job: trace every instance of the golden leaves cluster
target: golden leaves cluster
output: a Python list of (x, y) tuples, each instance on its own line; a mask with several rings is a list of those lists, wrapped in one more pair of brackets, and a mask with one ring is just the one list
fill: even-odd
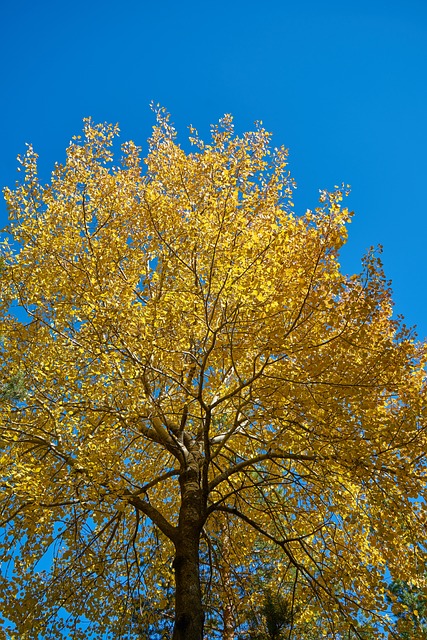
[[(270, 149), (270, 137), (260, 123), (254, 132), (237, 137), (230, 115), (213, 128), (211, 144), (204, 143), (191, 129), (192, 153), (179, 146), (167, 114), (160, 109), (143, 168), (138, 147), (131, 142), (123, 144), (121, 165), (113, 166), (113, 144), (118, 128), (85, 121), (84, 137), (71, 141), (64, 166), (56, 166), (50, 184), (42, 186), (37, 179), (37, 157), (31, 147), (21, 161), (26, 175), (23, 184), (5, 192), (11, 219), (9, 244), (5, 243), (1, 279), (3, 312), (3, 380), (20, 371), (25, 375), (27, 395), (24, 401), (3, 403), (1, 467), (5, 497), (2, 520), (15, 537), (35, 520), (46, 523), (50, 535), (28, 538), (29, 565), (16, 571), (16, 592), (26, 579), (28, 566), (57, 539), (61, 541), (58, 564), (50, 583), (52, 608), (60, 580), (71, 598), (79, 568), (97, 598), (113, 598), (119, 578), (107, 578), (107, 568), (144, 584), (139, 563), (146, 562), (147, 582), (166, 572), (169, 543), (153, 543), (154, 555), (143, 549), (141, 536), (154, 541), (147, 519), (142, 525), (132, 511), (132, 499), (148, 496), (145, 515), (160, 513), (172, 528), (177, 526), (180, 502), (177, 474), (191, 459), (200, 462), (212, 520), (206, 521), (206, 533), (220, 549), (222, 531), (212, 518), (220, 512), (231, 532), (227, 561), (240, 566), (265, 541), (284, 581), (291, 572), (301, 598), (312, 592), (311, 607), (329, 611), (331, 625), (346, 624), (359, 606), (374, 612), (383, 606), (382, 588), (385, 570), (414, 581), (424, 565), (425, 519), (425, 351), (392, 316), (391, 294), (376, 254), (367, 255), (362, 274), (348, 277), (340, 271), (339, 256), (351, 214), (342, 204), (345, 188), (321, 193), (319, 207), (298, 217), (292, 207), (292, 185), (285, 149)], [(116, 631), (132, 616), (127, 606), (117, 612)], [(106, 559), (95, 570), (90, 548)], [(237, 592), (243, 573), (229, 587)], [(58, 534), (55, 523), (63, 522), (64, 534)], [(9, 619), (20, 619), (11, 605)], [(75, 545), (89, 549), (81, 557)], [(130, 563), (124, 561), (138, 547)], [(75, 552), (80, 561), (68, 561)]]

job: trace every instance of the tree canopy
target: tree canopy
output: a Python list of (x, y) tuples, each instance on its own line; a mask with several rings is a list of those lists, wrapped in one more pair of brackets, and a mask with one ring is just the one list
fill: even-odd
[(243, 634), (259, 599), (257, 574), (266, 573), (265, 590), (285, 606), (288, 639), (299, 638), (321, 620), (320, 637), (363, 637), (360, 624), (368, 624), (378, 638), (392, 633), (388, 617), (387, 580), (402, 580), (424, 589), (426, 525), (426, 431), (425, 348), (392, 312), (391, 292), (376, 251), (365, 256), (361, 273), (347, 277), (340, 268), (339, 257), (351, 215), (343, 205), (344, 187), (321, 192), (317, 209), (294, 214), (286, 150), (270, 148), (271, 137), (259, 123), (253, 132), (236, 136), (230, 115), (212, 128), (212, 140), (205, 144), (191, 128), (191, 153), (180, 147), (167, 113), (159, 108), (144, 167), (140, 149), (132, 142), (123, 143), (121, 162), (114, 164), (114, 141), (119, 128), (85, 121), (83, 137), (71, 141), (64, 165), (56, 165), (50, 183), (42, 186), (37, 173), (37, 156), (31, 146), (21, 161), (25, 179), (5, 193), (10, 215), (1, 273), (2, 385), (6, 392), (18, 380), (20, 393), (2, 393), (0, 431), (1, 518), (3, 563), (0, 584), (4, 628), (11, 638), (163, 638), (198, 640)]

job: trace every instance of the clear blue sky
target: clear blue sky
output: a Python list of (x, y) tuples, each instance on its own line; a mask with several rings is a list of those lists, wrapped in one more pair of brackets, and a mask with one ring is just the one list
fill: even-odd
[[(298, 185), (296, 204), (299, 212), (316, 205), (318, 190), (345, 182), (353, 185), (349, 205), (356, 213), (342, 261), (346, 273), (360, 269), (360, 257), (369, 246), (381, 243), (384, 247), (383, 259), (387, 275), (392, 279), (397, 312), (403, 314), (410, 325), (417, 324), (420, 337), (427, 336), (426, 298), (427, 256), (425, 245), (427, 226), (426, 184), (427, 168), (427, 0), (284, 0), (148, 1), (144, 0), (52, 2), (46, 0), (14, 2), (4, 0), (0, 16), (1, 101), (0, 184), (12, 186), (16, 178), (16, 155), (24, 151), (25, 142), (32, 142), (40, 156), (40, 167), (46, 180), (55, 160), (61, 161), (70, 138), (81, 131), (82, 118), (89, 115), (99, 121), (119, 122), (123, 137), (144, 145), (153, 122), (149, 101), (161, 102), (170, 112), (183, 137), (190, 122), (203, 133), (227, 111), (234, 114), (238, 131), (247, 130), (258, 118), (275, 134), (274, 143), (290, 148), (290, 167)], [(0, 213), (5, 218), (3, 204)]]

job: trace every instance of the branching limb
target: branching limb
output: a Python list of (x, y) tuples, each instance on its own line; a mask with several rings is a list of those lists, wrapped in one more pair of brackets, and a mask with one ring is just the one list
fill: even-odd
[(232, 475), (239, 472), (249, 466), (252, 466), (265, 460), (281, 459), (285, 460), (306, 461), (317, 461), (319, 457), (310, 455), (286, 453), (286, 452), (271, 451), (264, 454), (261, 454), (250, 459), (238, 463), (227, 469), (217, 477), (213, 479), (209, 486), (210, 491), (212, 490), (221, 483), (226, 480)]
[(138, 496), (126, 491), (123, 496), (129, 504), (131, 504), (139, 511), (148, 517), (171, 541), (175, 541), (177, 534), (177, 528), (170, 523), (156, 508)]

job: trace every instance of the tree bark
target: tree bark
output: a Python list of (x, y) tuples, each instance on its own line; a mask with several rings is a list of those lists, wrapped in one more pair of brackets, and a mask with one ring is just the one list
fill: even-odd
[(188, 469), (180, 475), (181, 495), (181, 504), (177, 534), (174, 541), (175, 547), (175, 555), (173, 566), (175, 573), (175, 622), (172, 640), (203, 640), (204, 616), (199, 570), (199, 550), (200, 536), (205, 517), (205, 512), (199, 476), (199, 469)]
[(224, 626), (223, 633), (223, 640), (234, 640), (234, 629), (233, 608), (231, 602), (227, 601), (225, 605), (223, 611), (223, 622)]
[(224, 532), (222, 538), (222, 560), (220, 569), (221, 573), (222, 583), (224, 590), (223, 625), (223, 640), (234, 640), (234, 617), (231, 581), (229, 558), (230, 539), (228, 530), (224, 528)]

